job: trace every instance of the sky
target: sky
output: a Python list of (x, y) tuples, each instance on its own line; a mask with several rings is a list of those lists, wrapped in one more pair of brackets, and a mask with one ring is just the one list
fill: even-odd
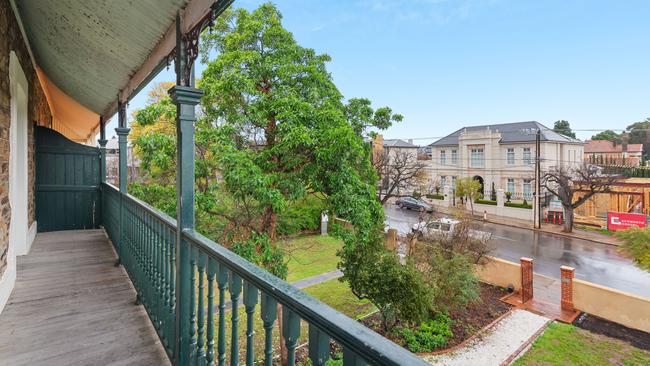
[[(425, 144), (465, 126), (535, 120), (551, 127), (556, 120), (565, 119), (577, 130), (619, 129), (650, 116), (650, 0), (542, 0), (275, 0), (283, 16), (283, 23), (301, 45), (332, 56), (328, 68), (338, 88), (346, 98), (363, 97), (370, 99), (375, 107), (388, 106), (405, 117), (403, 121), (383, 132), (385, 138), (415, 139), (414, 143)], [(145, 106), (147, 88), (129, 102), (129, 113)], [(253, 9), (265, 1), (235, 0), (233, 6)], [(176, 80), (171, 68), (157, 76), (152, 82)], [(596, 132), (577, 131), (578, 138), (586, 139)], [(206, 66), (199, 64), (197, 70), (197, 78)], [(113, 135), (114, 117), (107, 134)]]

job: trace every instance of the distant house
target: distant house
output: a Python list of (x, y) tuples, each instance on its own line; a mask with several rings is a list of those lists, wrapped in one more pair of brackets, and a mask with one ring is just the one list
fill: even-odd
[(495, 190), (500, 188), (512, 193), (514, 197), (527, 199), (532, 198), (534, 187), (533, 181), (536, 152), (535, 148), (536, 130), (541, 130), (541, 171), (548, 171), (551, 167), (562, 165), (566, 166), (579, 165), (583, 163), (583, 142), (557, 133), (536, 121), (521, 122), (464, 127), (438, 140), (430, 145), (432, 149), (432, 159), (428, 164), (428, 173), (431, 179), (438, 182), (441, 187), (449, 186), (455, 188), (456, 179), (471, 176), (482, 183), (484, 194), (488, 195), (494, 182)]
[[(381, 179), (380, 180), (378, 189), (380, 194), (391, 185), (391, 177), (395, 172), (395, 162), (399, 160), (399, 164), (405, 164), (412, 165), (419, 164), (420, 147), (412, 143), (412, 139), (407, 141), (399, 139), (383, 139), (383, 135), (376, 135), (372, 141), (372, 152), (373, 164), (378, 171)], [(399, 195), (405, 192), (412, 192), (415, 187), (410, 185), (399, 185), (395, 193)]]
[[(108, 140), (106, 147), (106, 181), (111, 184), (118, 186), (119, 184), (119, 147), (118, 140), (115, 136)], [(127, 165), (129, 180), (131, 182), (137, 181), (138, 177), (138, 172), (141, 162), (134, 154), (132, 145), (128, 142), (127, 149)]]
[(604, 140), (586, 140), (584, 147), (584, 158), (585, 160), (595, 164), (616, 164), (637, 166), (641, 165), (643, 152), (643, 144), (634, 144), (620, 143)]

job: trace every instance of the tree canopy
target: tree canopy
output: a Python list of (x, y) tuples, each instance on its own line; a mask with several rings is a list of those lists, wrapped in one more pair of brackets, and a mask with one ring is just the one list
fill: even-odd
[[(281, 249), (275, 247), (275, 238), (285, 220), (282, 215), (298, 212), (293, 207), (309, 205), (351, 221), (354, 229), (342, 235), (346, 244), (342, 252), (341, 267), (347, 275), (360, 263), (347, 253), (362, 252), (364, 248), (380, 256), (383, 248), (381, 237), (383, 210), (376, 198), (376, 174), (371, 164), (369, 146), (362, 138), (369, 128), (384, 129), (403, 118), (387, 107), (372, 109), (369, 99), (357, 98), (345, 101), (325, 67), (330, 57), (299, 45), (281, 23), (282, 17), (274, 5), (267, 3), (254, 10), (228, 9), (216, 22), (212, 30), (202, 35), (202, 61), (208, 64), (197, 85), (205, 91), (195, 129), (196, 167), (195, 172), (197, 229), (279, 276), (286, 274), (286, 266), (281, 265)], [(132, 139), (148, 180), (146, 184), (133, 189), (169, 211), (173, 211), (176, 149), (174, 117), (176, 108), (164, 91), (170, 85), (160, 85), (151, 92), (149, 105), (135, 113)]]
[(559, 120), (554, 123), (553, 131), (554, 131), (568, 137), (576, 138), (575, 134), (572, 130), (568, 121), (564, 120)]
[(591, 140), (604, 140), (619, 143), (621, 142), (621, 135), (611, 130), (605, 130), (591, 137)]
[(637, 144), (643, 144), (644, 156), (647, 159), (650, 155), (650, 118), (646, 118), (644, 121), (636, 122), (626, 127), (629, 132), (629, 139), (628, 143)]

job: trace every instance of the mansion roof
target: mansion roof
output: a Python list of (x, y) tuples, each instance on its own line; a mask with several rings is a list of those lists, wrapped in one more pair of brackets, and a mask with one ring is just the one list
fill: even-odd
[(541, 142), (548, 142), (577, 143), (582, 143), (582, 141), (577, 139), (565, 136), (558, 133), (536, 121), (521, 122), (473, 126), (464, 127), (434, 142), (429, 146), (451, 146), (458, 145), (460, 134), (468, 132), (479, 132), (484, 131), (488, 132), (501, 133), (501, 138), (498, 143), (522, 143), (535, 141), (535, 130), (541, 129)]

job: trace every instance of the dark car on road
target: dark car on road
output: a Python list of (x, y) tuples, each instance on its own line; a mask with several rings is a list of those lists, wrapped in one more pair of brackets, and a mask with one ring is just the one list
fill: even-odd
[(415, 210), (423, 212), (432, 212), (433, 210), (432, 206), (421, 200), (413, 197), (400, 197), (396, 202), (397, 206), (404, 209), (408, 209)]

